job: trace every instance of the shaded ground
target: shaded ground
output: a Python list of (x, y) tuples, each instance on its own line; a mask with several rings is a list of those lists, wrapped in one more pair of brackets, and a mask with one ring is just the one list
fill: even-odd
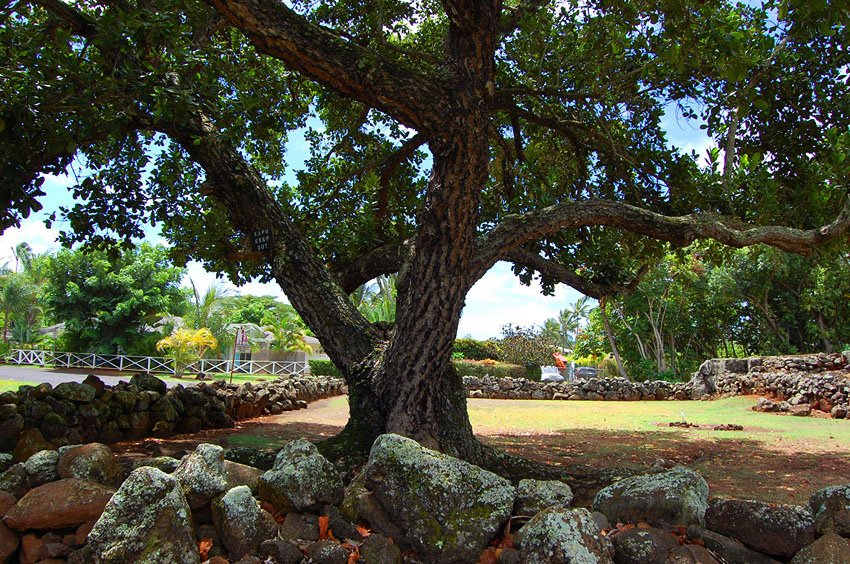
[[(850, 421), (805, 419), (749, 412), (746, 407), (756, 402), (753, 398), (735, 398), (713, 402), (564, 402), (489, 400), (470, 400), (470, 414), (476, 434), (484, 441), (514, 454), (567, 467), (575, 463), (600, 468), (627, 466), (642, 471), (658, 463), (665, 465), (686, 464), (703, 474), (709, 482), (712, 496), (748, 498), (778, 503), (805, 503), (813, 491), (828, 485), (850, 482)], [(181, 455), (203, 441), (224, 445), (276, 449), (291, 439), (304, 437), (315, 442), (338, 433), (348, 418), (346, 398), (335, 398), (312, 403), (308, 409), (241, 422), (235, 429), (208, 431), (189, 436), (114, 445), (118, 451), (131, 458), (160, 454)], [(705, 426), (697, 429), (671, 429), (665, 424), (679, 419), (686, 408), (687, 417)], [(744, 425), (744, 431), (711, 431), (706, 424), (736, 423)], [(552, 430), (572, 426), (569, 430)]]

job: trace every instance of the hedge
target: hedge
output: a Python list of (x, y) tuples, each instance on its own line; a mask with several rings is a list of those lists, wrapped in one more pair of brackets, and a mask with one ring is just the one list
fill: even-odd
[(329, 360), (324, 360), (310, 359), (308, 361), (311, 374), (317, 376), (329, 376), (342, 377), (340, 370)]
[(499, 362), (486, 362), (463, 360), (455, 360), (453, 363), (460, 376), (471, 376), (480, 377), (488, 375), (498, 378), (506, 377), (517, 378), (528, 378), (528, 374), (525, 367), (518, 365)]

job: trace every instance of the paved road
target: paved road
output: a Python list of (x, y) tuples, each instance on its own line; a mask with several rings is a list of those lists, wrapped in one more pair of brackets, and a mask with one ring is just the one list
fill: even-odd
[[(32, 382), (36, 384), (46, 382), (54, 386), (63, 382), (82, 382), (91, 371), (78, 373), (68, 372), (62, 372), (58, 370), (48, 369), (44, 369), (34, 366), (0, 365), (0, 380), (11, 380)], [(113, 385), (120, 381), (129, 381), (130, 376), (120, 376), (97, 374), (107, 385)], [(165, 382), (170, 387), (174, 387), (177, 383), (170, 381)], [(189, 380), (183, 385), (190, 385), (194, 382)]]

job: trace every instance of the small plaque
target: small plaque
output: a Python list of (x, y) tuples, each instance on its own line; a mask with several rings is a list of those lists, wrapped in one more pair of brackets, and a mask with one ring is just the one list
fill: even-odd
[(272, 239), (270, 231), (267, 229), (262, 229), (252, 233), (252, 242), (253, 250), (259, 252), (268, 252), (271, 247)]

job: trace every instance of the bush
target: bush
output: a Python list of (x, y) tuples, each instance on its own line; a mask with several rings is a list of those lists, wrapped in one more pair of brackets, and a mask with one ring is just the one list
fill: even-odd
[(329, 360), (324, 360), (310, 359), (308, 361), (310, 368), (311, 374), (317, 376), (323, 376), (342, 377), (341, 371)]
[(481, 341), (469, 338), (464, 338), (455, 340), (453, 350), (453, 354), (461, 354), (463, 359), (477, 360), (492, 359), (501, 360), (501, 354), (497, 343), (491, 340)]
[(502, 329), (503, 337), (499, 342), (502, 353), (502, 360), (516, 364), (527, 365), (551, 365), (555, 362), (551, 354), (558, 349), (558, 344), (551, 338), (542, 334), (533, 327), (525, 327), (505, 325)]
[(508, 377), (513, 378), (527, 378), (527, 372), (525, 367), (519, 365), (511, 364), (489, 360), (480, 361), (466, 360), (455, 360), (453, 363), (460, 376), (469, 376), (480, 377), (488, 375), (498, 378)]
[(614, 378), (619, 377), (619, 375), (616, 361), (611, 355), (607, 355), (602, 361), (599, 366), (601, 372), (601, 376), (605, 378)]

